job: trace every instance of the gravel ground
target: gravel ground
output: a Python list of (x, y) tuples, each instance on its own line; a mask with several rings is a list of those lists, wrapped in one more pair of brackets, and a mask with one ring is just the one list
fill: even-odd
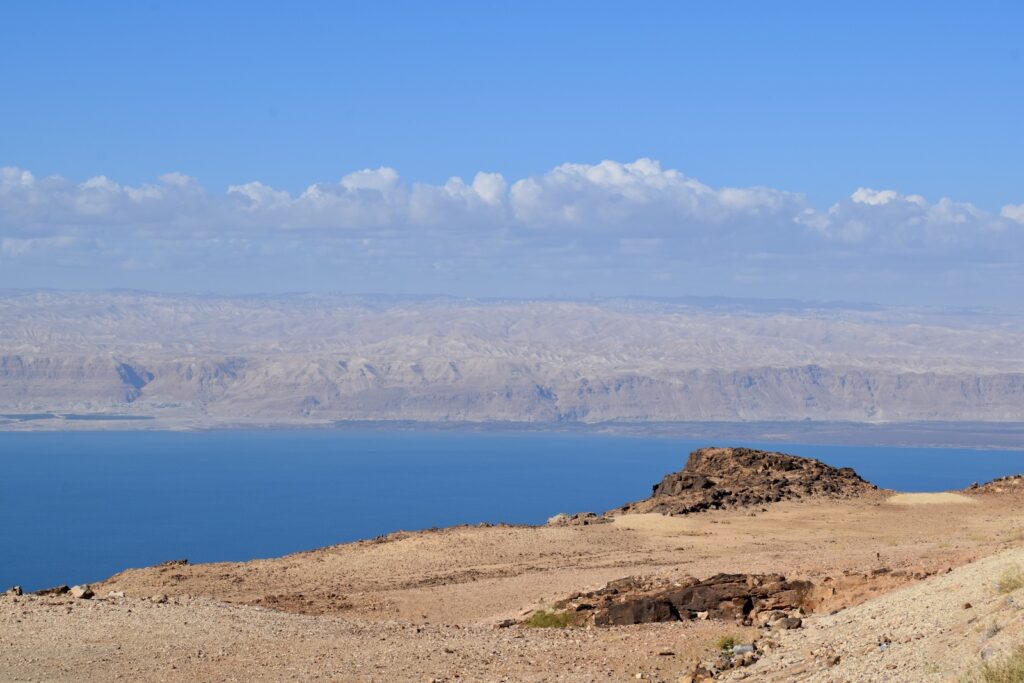
[(802, 630), (782, 632), (775, 640), (781, 645), (750, 667), (726, 676), (725, 680), (777, 681), (922, 683), (928, 681), (958, 681), (984, 661), (998, 657), (1024, 641), (1024, 591), (1004, 592), (998, 589), (999, 580), (1008, 572), (1024, 568), (1024, 548), (1005, 551), (835, 614), (807, 619)]
[(682, 652), (706, 652), (722, 630), (719, 624), (657, 624), (642, 628), (578, 629), (539, 629), (438, 626), (391, 622), (361, 623), (337, 617), (294, 615), (261, 608), (228, 605), (206, 599), (172, 600), (165, 604), (130, 598), (78, 601), (69, 598), (0, 597), (0, 681), (241, 681), (610, 681), (635, 680), (637, 673), (652, 681), (676, 681), (687, 663)]

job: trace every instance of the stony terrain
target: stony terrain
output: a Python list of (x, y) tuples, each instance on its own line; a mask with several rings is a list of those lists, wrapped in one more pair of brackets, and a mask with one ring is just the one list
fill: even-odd
[(448, 299), (321, 296), (237, 297), (164, 296), (125, 292), (0, 292), (0, 429), (194, 427), (263, 424), (324, 425), (353, 420), (549, 423), (744, 421), (858, 421), (863, 422), (954, 421), (1024, 422), (1024, 322), (1012, 316), (971, 313), (712, 300), (482, 301)]
[(812, 459), (746, 448), (704, 448), (693, 451), (682, 471), (669, 474), (654, 487), (650, 498), (623, 506), (621, 512), (656, 512), (664, 514), (685, 514), (707, 510), (760, 505), (787, 500), (826, 498), (832, 499), (861, 498), (879, 493), (877, 487), (864, 480), (850, 468), (834, 468)]
[[(194, 565), (182, 559), (124, 572), (85, 589), (0, 597), (0, 681), (267, 681), (290, 680), (375, 681), (682, 681), (696, 672), (757, 680), (958, 681), (959, 673), (1004, 650), (1019, 634), (1015, 593), (993, 589), (1005, 569), (1023, 561), (1024, 498), (1006, 493), (886, 494), (866, 486), (864, 496), (816, 496), (674, 516), (655, 513), (615, 514), (603, 523), (554, 524), (542, 527), (472, 526), (391, 535), (267, 560)], [(530, 627), (578, 614), (566, 629)], [(719, 643), (736, 644), (726, 657)]]
[(1024, 475), (1012, 475), (1005, 477), (1001, 477), (981, 485), (975, 484), (965, 490), (966, 493), (974, 495), (997, 495), (1020, 496), (1024, 495)]
[(1024, 569), (1024, 549), (1016, 548), (977, 561), (915, 585), (899, 589), (880, 598), (836, 613), (806, 619), (802, 629), (773, 632), (762, 640), (770, 650), (750, 667), (723, 675), (722, 680), (763, 681), (767, 683), (869, 681), (896, 683), (923, 683), (927, 681), (958, 681), (976, 671), (982, 661), (996, 662), (1024, 642), (1024, 592), (1018, 584), (1001, 585), (1002, 577), (1019, 575)]

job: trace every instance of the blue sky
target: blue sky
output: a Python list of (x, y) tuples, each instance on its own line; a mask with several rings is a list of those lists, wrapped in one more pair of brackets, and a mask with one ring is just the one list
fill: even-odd
[[(104, 287), (262, 289), (269, 280), (288, 289), (434, 290), (460, 294), (771, 294), (921, 302), (1012, 303), (1024, 225), (1024, 53), (1020, 38), (1024, 6), (1017, 2), (413, 3), (104, 3), (7, 2), (0, 6), (0, 131), (0, 167), (8, 168), (0, 209), (0, 286)], [(455, 175), (471, 188), (478, 173), (500, 174), (502, 183), (453, 205), (424, 209), (414, 187), (441, 188)], [(717, 208), (694, 208), (694, 197), (670, 175), (675, 172), (716, 193)], [(339, 182), (356, 171), (395, 169), (389, 188)], [(335, 195), (344, 184), (344, 207), (310, 209), (309, 187)], [(707, 282), (707, 262), (724, 262), (716, 286)], [(775, 198), (751, 205), (752, 188), (769, 188)], [(837, 282), (815, 289), (807, 281), (824, 273)], [(253, 183), (278, 194), (229, 191)], [(523, 180), (547, 189), (510, 194)], [(740, 209), (725, 187), (746, 191)], [(798, 272), (789, 282), (778, 282), (780, 268)], [(595, 179), (606, 159), (619, 168)], [(656, 160), (658, 172), (635, 161)], [(887, 195), (853, 195), (862, 188)]]

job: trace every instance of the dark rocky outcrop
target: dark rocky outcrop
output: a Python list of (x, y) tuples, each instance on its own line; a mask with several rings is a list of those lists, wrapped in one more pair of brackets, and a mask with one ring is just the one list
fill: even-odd
[(753, 622), (760, 614), (803, 609), (814, 585), (807, 581), (789, 581), (784, 576), (775, 574), (719, 574), (703, 580), (691, 578), (676, 582), (629, 577), (615, 581), (596, 591), (575, 594), (555, 605), (558, 609), (574, 612), (578, 615), (575, 623), (602, 626), (705, 619), (735, 620), (741, 622)]
[(817, 498), (847, 499), (878, 492), (877, 487), (864, 480), (850, 468), (834, 468), (816, 460), (779, 453), (743, 448), (705, 448), (692, 451), (683, 470), (668, 475), (654, 487), (651, 498), (623, 506), (616, 512), (659, 512), (665, 514), (684, 514), (712, 509), (722, 509), (766, 504), (786, 500)]

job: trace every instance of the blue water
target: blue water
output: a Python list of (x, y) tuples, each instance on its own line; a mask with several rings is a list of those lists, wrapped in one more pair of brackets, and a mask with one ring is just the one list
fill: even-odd
[[(682, 439), (539, 433), (504, 433), (297, 431), (229, 432), (188, 433), (142, 432), (0, 433), (0, 589), (17, 583), (29, 590), (56, 584), (96, 581), (121, 570), (184, 557), (196, 562), (273, 556), (394, 531), (481, 522), (539, 523), (559, 511), (603, 510), (649, 495), (651, 485), (668, 472), (681, 468), (690, 450), (710, 443)], [(950, 489), (1024, 470), (1024, 452), (923, 448), (813, 446), (744, 442), (724, 444), (763, 447), (814, 457), (836, 466), (852, 466), (867, 479), (883, 487), (912, 491)]]

